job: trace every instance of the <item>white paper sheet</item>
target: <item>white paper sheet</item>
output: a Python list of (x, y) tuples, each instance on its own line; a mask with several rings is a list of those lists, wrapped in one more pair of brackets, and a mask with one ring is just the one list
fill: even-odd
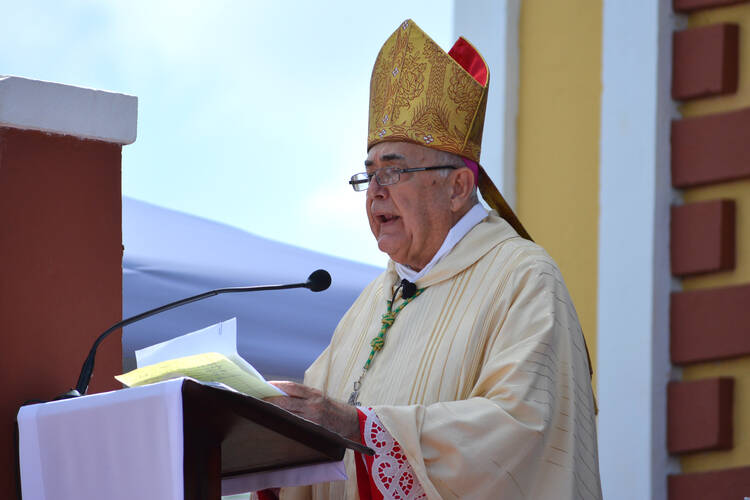
[[(233, 356), (238, 356), (237, 347), (237, 321), (235, 316), (225, 321), (136, 351), (137, 367), (141, 367), (177, 358), (208, 352), (218, 352), (232, 359)], [(258, 372), (253, 369), (258, 376), (262, 378)]]
[[(135, 351), (138, 368), (174, 359), (210, 352), (216, 352), (222, 354), (265, 383), (265, 378), (248, 362), (237, 353), (237, 321), (235, 317), (217, 324)], [(284, 395), (283, 391), (269, 385), (276, 393)]]

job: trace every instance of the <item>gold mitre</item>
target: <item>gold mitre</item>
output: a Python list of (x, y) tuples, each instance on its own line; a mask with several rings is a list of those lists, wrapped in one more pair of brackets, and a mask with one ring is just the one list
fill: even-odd
[[(377, 143), (389, 141), (404, 141), (456, 154), (472, 162), (479, 163), (489, 81), (489, 68), (477, 50), (462, 37), (447, 54), (411, 20), (405, 20), (387, 40), (378, 54), (371, 77), (368, 134), (368, 150)], [(478, 186), (485, 201), (513, 226), (521, 236), (531, 239), (482, 167), (478, 166)]]

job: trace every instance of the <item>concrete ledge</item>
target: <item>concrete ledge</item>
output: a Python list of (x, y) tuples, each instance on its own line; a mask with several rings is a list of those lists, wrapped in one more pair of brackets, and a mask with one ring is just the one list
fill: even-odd
[(726, 377), (686, 382), (670, 382), (668, 386), (668, 421), (667, 446), (670, 453), (678, 454), (702, 451), (730, 449), (733, 444), (733, 423), (732, 419), (733, 403), (734, 379)]
[(677, 292), (672, 293), (670, 312), (670, 348), (672, 364), (681, 365), (700, 362), (708, 362), (750, 355), (750, 337), (747, 333), (750, 329), (750, 311), (747, 306), (750, 302), (750, 284), (717, 288)]
[(733, 270), (735, 266), (735, 200), (712, 200), (671, 207), (671, 236), (670, 241), (671, 269), (673, 276), (686, 276), (704, 273)]
[(733, 93), (737, 91), (739, 68), (739, 27), (735, 24), (719, 24), (697, 28), (693, 28), (673, 33), (673, 64), (672, 97), (677, 100), (685, 100)]
[(671, 170), (673, 187), (682, 189), (704, 185), (736, 180), (750, 177), (750, 107), (728, 112), (676, 120), (672, 121), (671, 138), (672, 145), (671, 156)]
[(0, 126), (19, 129), (32, 130), (120, 144), (129, 144), (135, 142), (137, 126), (137, 97), (128, 95), (12, 76), (0, 76)]

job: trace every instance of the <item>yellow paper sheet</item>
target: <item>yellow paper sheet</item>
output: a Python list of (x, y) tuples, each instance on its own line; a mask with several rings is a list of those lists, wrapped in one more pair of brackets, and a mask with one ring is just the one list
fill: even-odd
[(260, 399), (268, 397), (282, 395), (279, 391), (265, 381), (246, 371), (222, 354), (214, 352), (209, 352), (165, 361), (143, 367), (114, 377), (128, 387), (144, 385), (185, 376), (204, 382), (220, 382), (240, 392)]

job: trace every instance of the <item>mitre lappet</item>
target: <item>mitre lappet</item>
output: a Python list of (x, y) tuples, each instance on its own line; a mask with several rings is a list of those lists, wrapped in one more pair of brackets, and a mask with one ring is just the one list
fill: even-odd
[(475, 174), (475, 181), (484, 200), (524, 238), (532, 239), (479, 162), (489, 82), (489, 68), (480, 54), (467, 40), (461, 36), (447, 54), (411, 20), (405, 20), (387, 40), (378, 54), (371, 77), (367, 150), (380, 142), (391, 141), (409, 142), (458, 155)]

